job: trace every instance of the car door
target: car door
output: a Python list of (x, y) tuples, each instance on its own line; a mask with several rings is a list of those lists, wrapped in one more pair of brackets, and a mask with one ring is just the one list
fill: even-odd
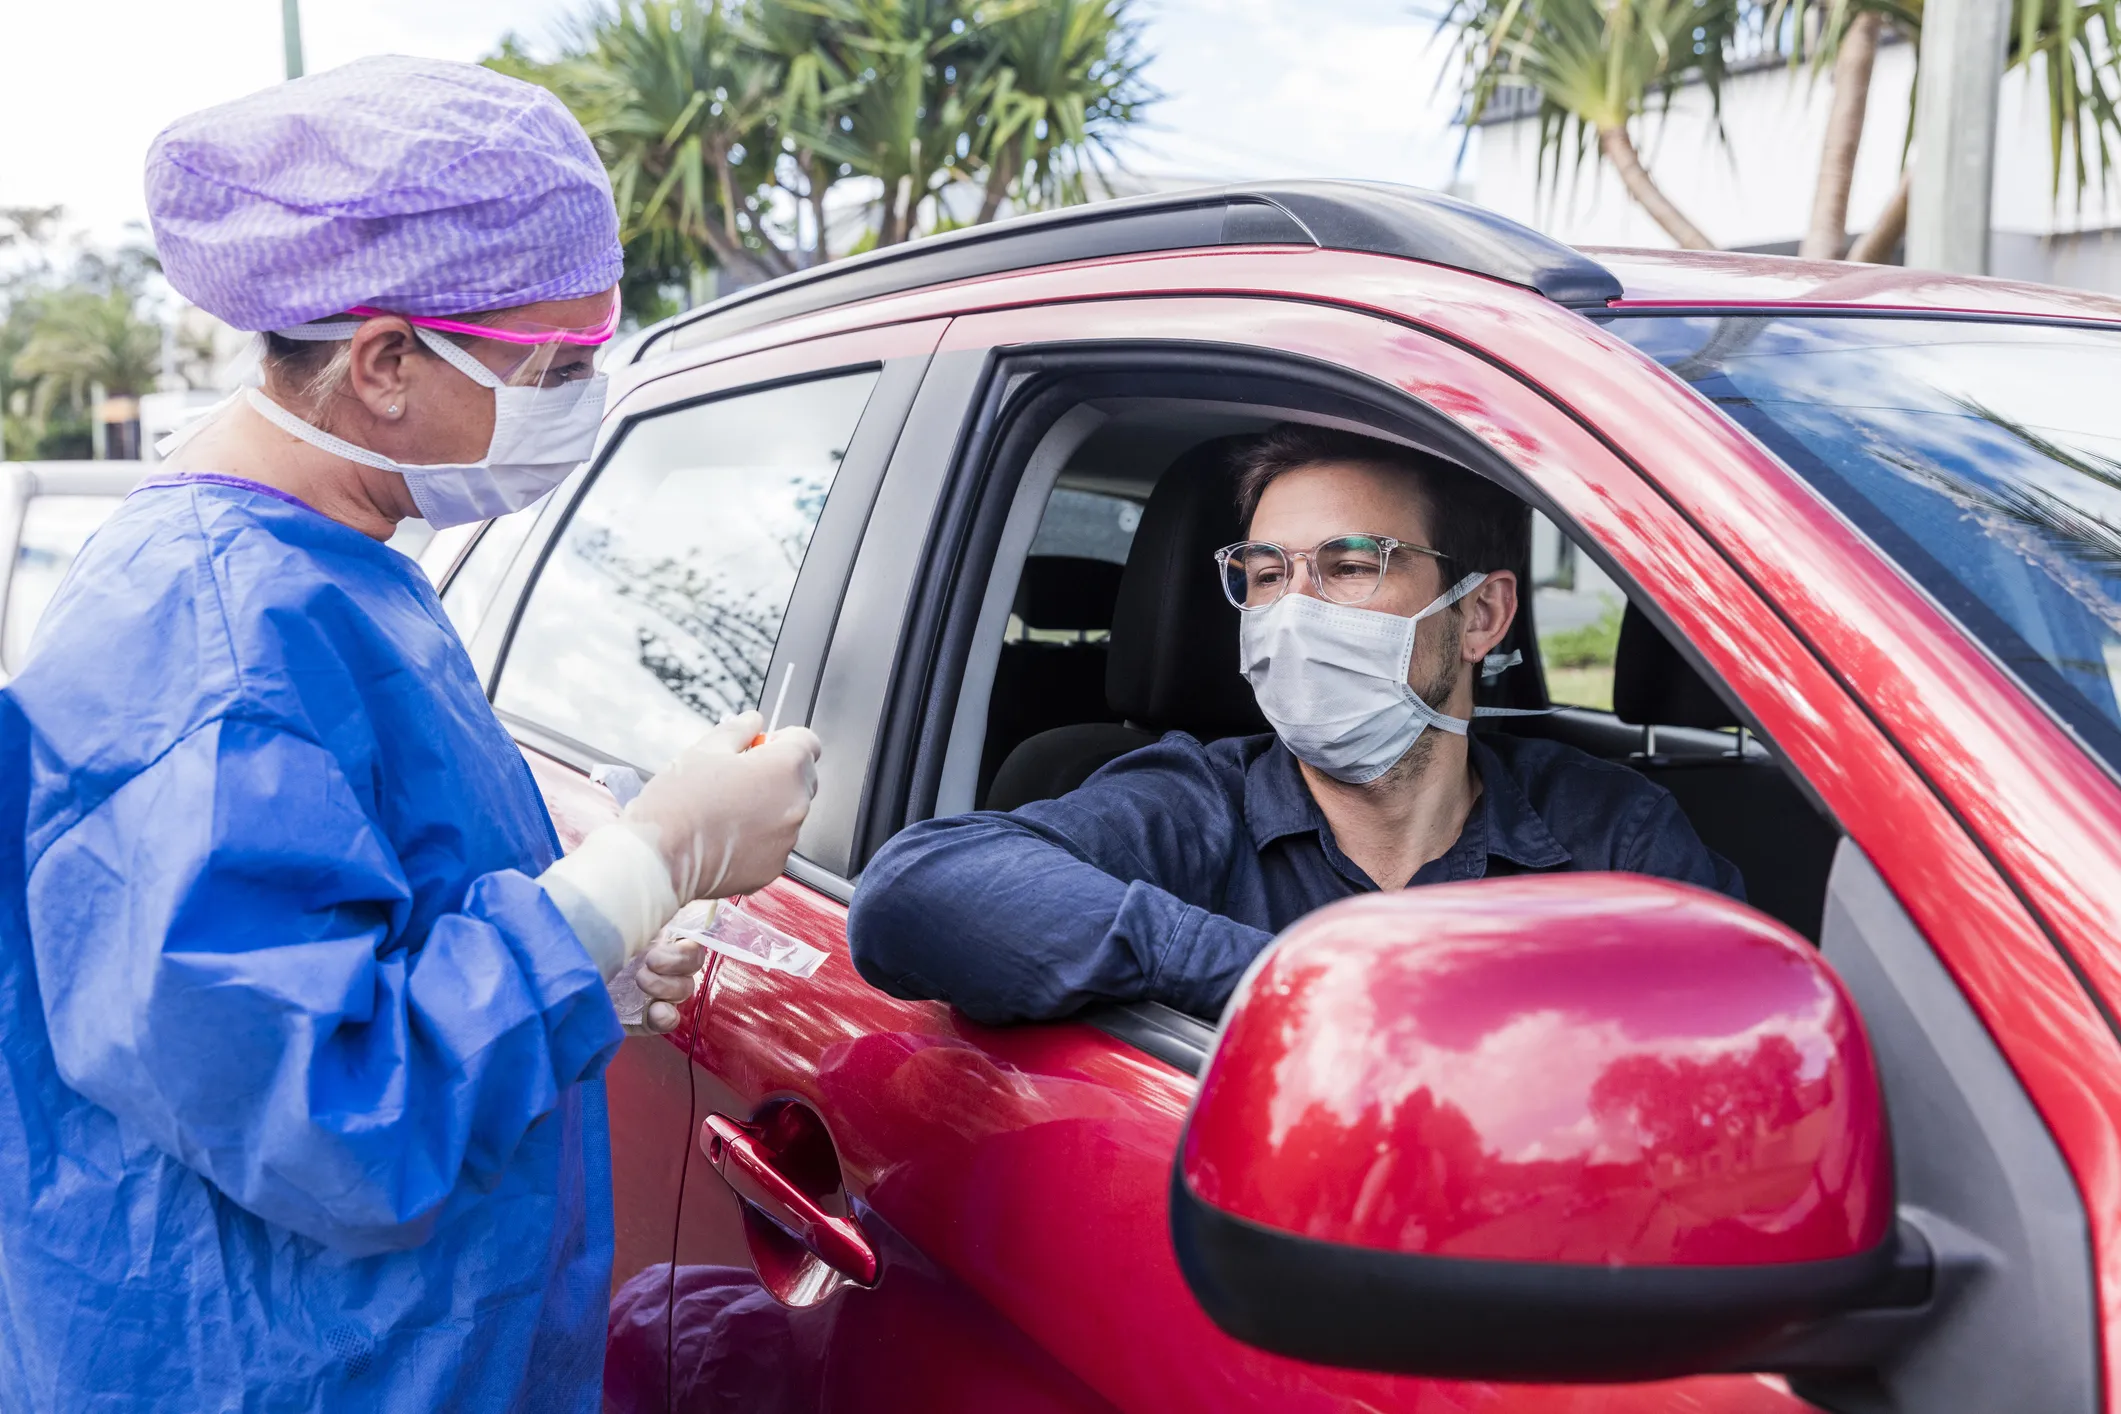
[[(694, 1013), (695, 1095), (713, 1160), (687, 1172), (674, 1287), (673, 1406), (822, 1409), (1429, 1410), (1786, 1411), (1807, 1408), (1774, 1379), (1719, 1377), (1628, 1389), (1540, 1389), (1374, 1377), (1308, 1366), (1242, 1347), (1212, 1326), (1187, 1293), (1171, 1251), (1165, 1211), (1171, 1160), (1194, 1083), (1183, 1061), (1206, 1028), (1182, 1019), (1132, 1028), (1141, 1045), (1080, 1023), (997, 1029), (977, 1026), (940, 1004), (897, 1001), (866, 986), (848, 963), (844, 926), (857, 860), (851, 807), (951, 727), (902, 712), (890, 689), (938, 622), (919, 608), (949, 590), (955, 567), (933, 533), (983, 368), (1008, 347), (1097, 347), (1155, 332), (1161, 348), (1270, 347), (1364, 374), (1440, 408), (1535, 480), (1573, 470), (1620, 495), (1628, 468), (1537, 393), (1462, 350), (1369, 315), (1268, 301), (1172, 298), (960, 316), (945, 334), (874, 509), (835, 626), (814, 713), (834, 779), (790, 877), (743, 903), (742, 913), (825, 954), (808, 977), (718, 960)], [(1778, 668), (1784, 710), (1861, 724), (1835, 685), (1726, 567), (1712, 594), (1683, 607)], [(1623, 564), (1712, 553), (1669, 507), (1599, 519)]]
[[(939, 326), (878, 340), (824, 341), (794, 356), (775, 351), (650, 379), (611, 409), (597, 458), (538, 509), (492, 523), (460, 554), (442, 586), (442, 601), (487, 680), (498, 714), (519, 740), (566, 848), (618, 814), (615, 799), (588, 775), (601, 762), (651, 772), (725, 713), (759, 704), (775, 644), (804, 614), (798, 584), (806, 573), (826, 581), (860, 519), (864, 482), (873, 482)], [(666, 1038), (629, 1038), (608, 1070), (615, 1246), (606, 1407), (623, 1410), (665, 1409), (671, 1248), (691, 1145), (692, 1085), (681, 1032)]]

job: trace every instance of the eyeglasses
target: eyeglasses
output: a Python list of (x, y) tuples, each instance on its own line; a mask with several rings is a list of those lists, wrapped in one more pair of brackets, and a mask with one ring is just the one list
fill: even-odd
[(1294, 579), (1295, 561), (1307, 561), (1313, 588), (1322, 599), (1345, 605), (1360, 605), (1373, 597), (1381, 586), (1394, 552), (1402, 550), (1442, 560), (1450, 558), (1439, 552), (1385, 535), (1349, 534), (1327, 539), (1309, 551), (1290, 551), (1269, 542), (1245, 541), (1215, 551), (1226, 598), (1241, 611), (1256, 612), (1277, 603), (1288, 591)]

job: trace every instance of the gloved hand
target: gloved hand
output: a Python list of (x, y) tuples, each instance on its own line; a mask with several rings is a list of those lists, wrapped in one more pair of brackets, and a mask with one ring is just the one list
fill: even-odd
[(694, 994), (707, 959), (707, 950), (702, 944), (686, 938), (664, 937), (648, 946), (635, 973), (635, 983), (649, 999), (636, 1029), (643, 1034), (663, 1034), (675, 1029), (680, 1020), (678, 1006)]
[(817, 736), (806, 727), (788, 727), (756, 747), (749, 746), (764, 724), (756, 711), (734, 716), (708, 732), (649, 781), (621, 815), (621, 824), (639, 833), (669, 864), (672, 887), (679, 903), (756, 891), (781, 873), (816, 790), (815, 765), (822, 751)]
[(758, 712), (747, 712), (716, 726), (647, 783), (614, 824), (593, 831), (575, 851), (552, 865), (538, 880), (608, 981), (647, 945), (683, 903), (699, 897), (722, 897), (763, 887), (781, 872), (814, 794), (820, 743), (808, 728), (788, 727), (757, 747), (748, 746), (763, 726)]

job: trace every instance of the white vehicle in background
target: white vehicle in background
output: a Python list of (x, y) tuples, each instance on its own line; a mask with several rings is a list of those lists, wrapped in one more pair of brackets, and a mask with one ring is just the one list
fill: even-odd
[(64, 461), (60, 462), (0, 462), (0, 618), (0, 682), (6, 682), (26, 660), (33, 630), (84, 543), (146, 473), (146, 464), (136, 461)]

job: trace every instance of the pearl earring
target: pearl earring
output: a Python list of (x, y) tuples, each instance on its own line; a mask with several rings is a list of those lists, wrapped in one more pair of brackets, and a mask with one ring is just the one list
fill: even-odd
[(388, 413), (393, 416), (399, 415), (399, 406), (394, 404), (389, 406)]

